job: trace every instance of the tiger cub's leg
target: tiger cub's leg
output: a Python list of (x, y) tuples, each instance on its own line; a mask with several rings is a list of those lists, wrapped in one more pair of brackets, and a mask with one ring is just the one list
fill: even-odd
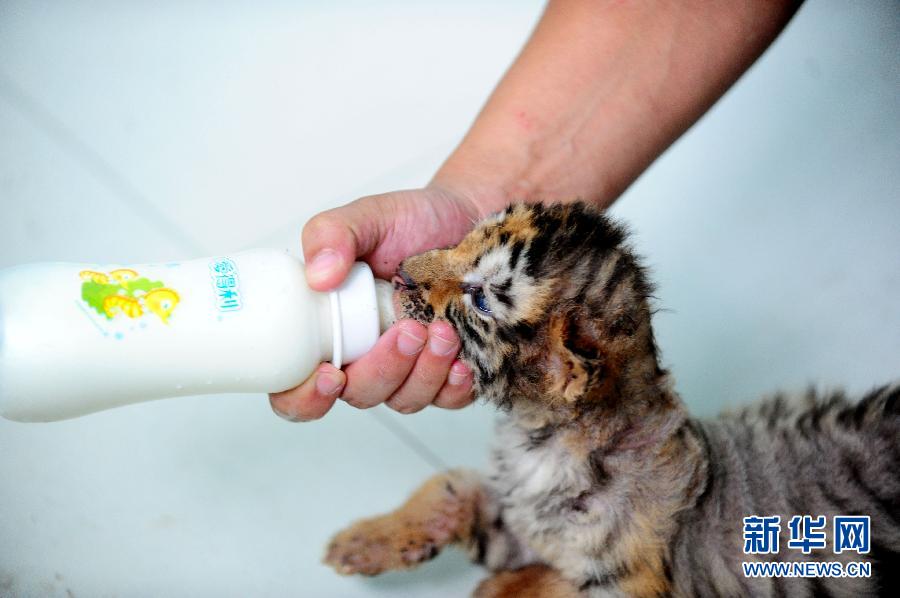
[(429, 479), (398, 509), (388, 514), (360, 521), (340, 532), (329, 543), (324, 562), (342, 574), (375, 575), (385, 571), (411, 568), (436, 556), (443, 547), (449, 544), (456, 544), (471, 553), (474, 560), (494, 567), (519, 566), (528, 554), (504, 528), (498, 515), (496, 505), (478, 473), (459, 470), (451, 470)]
[(572, 584), (561, 576), (556, 570), (544, 565), (532, 565), (511, 571), (502, 571), (481, 582), (473, 594), (473, 598), (574, 598), (580, 595), (579, 590)]

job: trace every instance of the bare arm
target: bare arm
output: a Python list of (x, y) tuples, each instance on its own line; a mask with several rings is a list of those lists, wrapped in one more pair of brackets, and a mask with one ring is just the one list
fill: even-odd
[(581, 0), (551, 0), (530, 40), (498, 86), (457, 150), (452, 154), (434, 178), (433, 184), (464, 188), (483, 205), (519, 200), (567, 200), (579, 198), (607, 206), (690, 126), (741, 76), (782, 30), (800, 3), (783, 0), (715, 0), (647, 2)]
[[(679, 0), (675, 1), (551, 0), (533, 35), (490, 98), (467, 135), (426, 188), (366, 197), (316, 216), (306, 226), (302, 237), (309, 282), (314, 289), (329, 290), (340, 284), (355, 259), (365, 259), (380, 277), (389, 278), (403, 258), (432, 248), (456, 243), (470, 227), (472, 220), (513, 201), (585, 199), (606, 207), (655, 159), (726, 91), (778, 35), (798, 5), (787, 0)], [(459, 340), (447, 323), (435, 322), (428, 328), (406, 320), (383, 335), (375, 349), (343, 371), (324, 364), (300, 387), (271, 397), (272, 407), (290, 419), (307, 420), (323, 416), (339, 396), (362, 409), (384, 402), (405, 414), (432, 404), (459, 409), (471, 401), (472, 372), (455, 358)]]

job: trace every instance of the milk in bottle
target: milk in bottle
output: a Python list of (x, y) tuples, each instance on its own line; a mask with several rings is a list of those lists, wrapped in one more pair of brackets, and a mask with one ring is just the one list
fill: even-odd
[(306, 285), (303, 262), (279, 250), (253, 250), (229, 256), (213, 257), (178, 263), (127, 265), (48, 263), (20, 266), (0, 271), (0, 415), (18, 421), (52, 421), (155, 398), (231, 392), (277, 392), (292, 388), (307, 378), (321, 361), (333, 361), (338, 366), (355, 360), (372, 347), (383, 329), (393, 321), (390, 283), (375, 280), (367, 264), (357, 263), (340, 289), (330, 293), (315, 292)]

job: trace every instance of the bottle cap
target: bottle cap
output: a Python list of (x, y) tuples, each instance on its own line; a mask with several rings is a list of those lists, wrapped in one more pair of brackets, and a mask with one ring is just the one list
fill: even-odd
[[(353, 266), (343, 284), (330, 294), (333, 342), (332, 364), (336, 367), (353, 362), (371, 349), (375, 344), (381, 333), (379, 303), (374, 276), (368, 265), (358, 261)], [(390, 306), (381, 306), (387, 310)]]

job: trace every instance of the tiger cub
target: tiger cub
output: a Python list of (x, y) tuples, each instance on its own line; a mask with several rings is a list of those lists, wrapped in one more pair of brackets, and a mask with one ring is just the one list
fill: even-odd
[[(690, 418), (659, 359), (651, 324), (651, 282), (627, 243), (624, 229), (587, 205), (514, 205), (480, 223), (454, 248), (431, 251), (405, 260), (396, 279), (398, 300), (407, 316), (424, 323), (443, 318), (454, 326), (462, 339), (461, 358), (475, 371), (475, 393), (501, 409), (490, 474), (453, 470), (430, 479), (395, 512), (359, 522), (334, 537), (324, 560), (342, 574), (374, 575), (387, 570), (409, 568), (435, 556), (445, 545), (457, 545), (494, 573), (474, 591), (479, 597), (656, 596), (859, 596), (883, 594), (900, 587), (900, 385), (882, 387), (851, 404), (840, 392), (819, 398), (812, 392), (793, 401), (780, 396), (735, 414), (708, 421)], [(744, 554), (743, 517), (778, 515), (785, 528), (793, 515), (869, 515), (871, 542), (868, 553), (788, 550), (784, 536), (775, 554)], [(769, 578), (744, 576), (742, 562), (810, 561), (871, 562), (871, 578)]]

